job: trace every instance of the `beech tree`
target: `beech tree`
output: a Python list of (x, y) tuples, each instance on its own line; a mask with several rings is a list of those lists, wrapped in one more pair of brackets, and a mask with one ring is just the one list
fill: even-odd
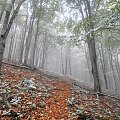
[(90, 31), (94, 29), (94, 25), (93, 21), (94, 15), (92, 14), (92, 10), (90, 1), (88, 0), (78, 0), (76, 1), (72, 1), (79, 10), (81, 14), (82, 19), (84, 23), (83, 29), (84, 29), (86, 37), (86, 41), (88, 45), (89, 54), (90, 58), (91, 66), (91, 72), (93, 76), (94, 80), (94, 89), (96, 92), (100, 92), (101, 90), (100, 85), (99, 72), (98, 74), (97, 62), (96, 49), (95, 38), (94, 31)]
[(22, 4), (22, 3), (26, 1), (27, 0), (20, 0), (20, 1), (17, 6), (14, 10), (11, 16), (11, 11), (14, 5), (15, 1), (16, 0), (11, 0), (11, 3), (8, 4), (8, 8), (6, 9), (4, 21), (2, 30), (0, 36), (0, 71), (1, 73), (2, 60), (5, 47), (5, 42), (8, 35), (13, 22)]

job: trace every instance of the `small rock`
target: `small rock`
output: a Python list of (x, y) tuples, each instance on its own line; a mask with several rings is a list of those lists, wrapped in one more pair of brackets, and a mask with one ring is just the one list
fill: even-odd
[(29, 84), (31, 84), (35, 85), (36, 84), (32, 81), (36, 79), (32, 78), (29, 80)]
[(9, 102), (13, 105), (17, 105), (20, 101), (20, 99), (16, 98), (14, 99), (13, 99)]
[(3, 111), (2, 117), (3, 116), (10, 116), (11, 114), (11, 112), (9, 111)]
[(45, 102), (40, 102), (39, 105), (39, 107), (44, 108), (46, 106)]
[(34, 81), (33, 83), (34, 78), (30, 78), (32, 79), (26, 79), (21, 81), (21, 84), (25, 85), (23, 84), (30, 85), (32, 84), (35, 85)]
[(31, 90), (36, 90), (36, 87), (32, 84), (31, 84), (27, 87)]

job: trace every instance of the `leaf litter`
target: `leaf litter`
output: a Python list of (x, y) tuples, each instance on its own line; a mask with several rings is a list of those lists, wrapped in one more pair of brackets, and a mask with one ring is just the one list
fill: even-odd
[(67, 77), (56, 76), (49, 74), (44, 74), (44, 72), (35, 70), (31, 70), (23, 68), (13, 66), (4, 64), (6, 65), (3, 65), (3, 70), (2, 70), (4, 75), (0, 83), (0, 120), (120, 120), (120, 103), (118, 100), (112, 99), (106, 96), (100, 96), (97, 94), (90, 94), (89, 91), (86, 91), (77, 86), (74, 85), (74, 81), (73, 81)]

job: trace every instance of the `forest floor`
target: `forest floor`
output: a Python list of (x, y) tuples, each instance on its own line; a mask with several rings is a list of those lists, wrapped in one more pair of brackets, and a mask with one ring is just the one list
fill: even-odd
[(0, 84), (0, 120), (120, 120), (120, 104), (119, 100), (115, 99), (105, 96), (101, 96), (93, 92), (91, 93), (90, 94), (89, 90), (86, 90), (74, 84), (74, 81), (68, 77), (59, 76), (55, 76), (50, 74), (47, 74), (41, 71), (25, 69), (26, 68), (17, 67), (5, 64), (4, 63), (2, 70), (4, 75), (1, 79)]

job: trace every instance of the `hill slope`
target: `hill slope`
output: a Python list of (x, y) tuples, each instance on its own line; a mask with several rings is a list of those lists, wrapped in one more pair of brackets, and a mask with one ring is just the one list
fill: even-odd
[(76, 85), (74, 81), (67, 77), (63, 77), (50, 74), (47, 74), (41, 71), (34, 70), (30, 70), (25, 68), (17, 67), (5, 64), (4, 66), (3, 64), (3, 71), (4, 75), (1, 79), (0, 86), (0, 120), (12, 120), (10, 119), (17, 120), (70, 120), (102, 120), (119, 120), (120, 118), (120, 104), (118, 100), (105, 96), (101, 96), (95, 93), (85, 89), (81, 87)]

